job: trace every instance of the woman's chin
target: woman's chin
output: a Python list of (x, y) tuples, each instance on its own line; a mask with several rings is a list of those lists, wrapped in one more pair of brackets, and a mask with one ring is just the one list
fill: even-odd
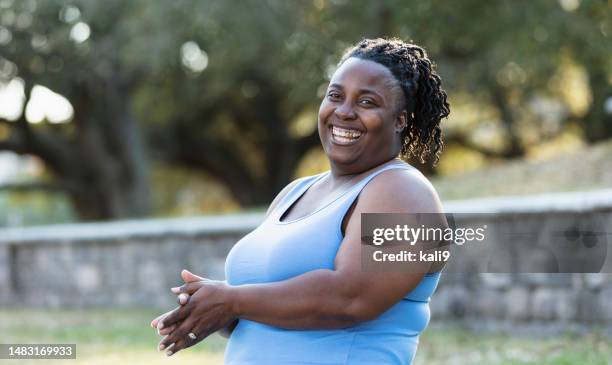
[(336, 149), (328, 152), (327, 156), (331, 164), (344, 166), (345, 165), (350, 165), (359, 160), (359, 154), (355, 153), (355, 151), (352, 152), (348, 151), (339, 151)]

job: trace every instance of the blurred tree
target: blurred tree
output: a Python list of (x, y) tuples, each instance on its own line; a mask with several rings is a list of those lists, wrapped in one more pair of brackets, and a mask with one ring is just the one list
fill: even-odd
[[(158, 24), (149, 24), (141, 29), (143, 39), (150, 36), (150, 29), (163, 29), (165, 23), (173, 22), (172, 38), (178, 41), (175, 53), (181, 55), (181, 62), (165, 64), (151, 76), (156, 87), (141, 90), (140, 110), (155, 127), (148, 128), (157, 158), (192, 168), (204, 169), (228, 186), (241, 205), (258, 205), (268, 203), (291, 179), (300, 160), (310, 149), (319, 145), (316, 112), (328, 75), (337, 61), (343, 47), (356, 40), (354, 35), (339, 37), (334, 21), (323, 16), (327, 3), (268, 1), (214, 2), (184, 1), (171, 9), (165, 9), (163, 17), (151, 15), (156, 9), (147, 7), (148, 19), (157, 19)], [(160, 59), (164, 56), (153, 49), (148, 58)], [(363, 10), (378, 6), (369, 4)]]
[[(141, 0), (73, 1), (0, 0), (0, 75), (6, 80), (22, 78), (28, 99), (33, 85), (43, 85), (69, 98), (75, 113), (70, 124), (29, 123), (23, 114), (17, 121), (0, 121), (10, 131), (10, 137), (0, 142), (0, 148), (39, 156), (55, 174), (54, 186), (66, 190), (83, 218), (113, 218), (147, 214), (149, 198), (147, 154), (142, 138), (149, 142), (150, 158), (208, 172), (226, 185), (242, 205), (266, 204), (291, 178), (298, 163), (307, 151), (319, 145), (315, 114), (326, 83), (343, 49), (363, 36), (397, 36), (423, 45), (437, 62), (449, 95), (465, 95), (480, 108), (493, 110), (504, 141), (499, 147), (479, 138), (477, 132), (483, 121), (476, 120), (445, 135), (448, 143), (460, 144), (490, 157), (513, 158), (525, 155), (528, 142), (552, 137), (526, 105), (537, 96), (558, 96), (559, 91), (550, 87), (568, 55), (588, 72), (592, 99), (588, 114), (568, 117), (581, 120), (591, 141), (609, 136), (609, 116), (603, 107), (610, 97), (610, 4), (604, 1), (514, 2), (468, 0), (460, 2), (314, 0), (310, 1), (205, 1), (185, 0), (154, 2)], [(428, 173), (436, 172), (428, 165), (416, 165)]]
[[(445, 71), (444, 76), (452, 94), (466, 94), (482, 107), (489, 105), (496, 110), (504, 143), (499, 147), (480, 140), (475, 133), (483, 123), (466, 124), (466, 128), (447, 135), (447, 143), (455, 143), (495, 158), (514, 158), (524, 156), (529, 143), (541, 143), (558, 135), (569, 121), (581, 121), (590, 141), (610, 138), (610, 114), (604, 115), (604, 103), (610, 96), (610, 82), (612, 75), (610, 28), (612, 17), (610, 2), (593, 0), (525, 1), (488, 1), (467, 0), (459, 2), (432, 1), (416, 3), (393, 14), (399, 26), (398, 33), (405, 37), (413, 37), (426, 45)], [(593, 100), (586, 116), (568, 113), (553, 134), (538, 112), (529, 107), (535, 99), (551, 97), (559, 101), (562, 89), (567, 89), (566, 85), (554, 85), (568, 55), (580, 63), (588, 73)]]
[[(485, 120), (478, 120), (483, 116), (472, 113), (470, 120), (457, 128), (445, 128), (446, 145), (459, 145), (480, 153), (488, 158), (512, 159), (525, 156), (530, 144), (544, 142), (558, 136), (569, 122), (576, 121), (581, 123), (588, 139), (594, 141), (609, 138), (611, 112), (605, 113), (605, 102), (610, 103), (610, 82), (612, 75), (610, 31), (612, 16), (610, 2), (596, 0), (522, 1), (517, 2), (468, 0), (459, 2), (445, 1), (409, 1), (391, 0), (377, 3), (373, 6), (367, 1), (332, 1), (322, 16), (322, 25), (334, 24), (337, 31), (333, 38), (348, 40), (353, 34), (397, 36), (423, 45), (437, 65), (450, 96), (462, 95), (481, 110), (492, 110), (495, 114)], [(548, 112), (529, 107), (533, 102), (545, 98), (561, 99), (560, 95), (566, 85), (559, 86), (555, 83), (566, 65), (568, 55), (588, 72), (592, 97), (588, 113), (581, 115), (565, 113), (557, 127), (553, 128), (542, 120), (542, 114)], [(491, 130), (490, 123), (501, 137), (502, 143), (496, 144), (480, 137), (482, 129)], [(417, 167), (429, 174), (437, 172), (431, 165), (421, 165), (413, 161)]]
[[(5, 36), (4, 42), (0, 42), (1, 77), (7, 81), (17, 77), (23, 81), (24, 95), (23, 111), (15, 121), (0, 120), (10, 131), (10, 135), (0, 143), (0, 150), (8, 150), (21, 154), (31, 154), (41, 158), (55, 177), (53, 183), (34, 186), (62, 190), (67, 193), (80, 217), (84, 219), (105, 219), (146, 215), (149, 210), (148, 168), (139, 129), (130, 106), (131, 95), (135, 86), (143, 74), (141, 65), (125, 62), (123, 52), (125, 44), (122, 23), (117, 20), (136, 10), (127, 3), (116, 1), (103, 2), (83, 2), (77, 7), (66, 2), (25, 0), (16, 2), (2, 1), (1, 29)], [(43, 85), (67, 97), (74, 107), (74, 114), (70, 123), (54, 124), (46, 120), (37, 125), (27, 122), (25, 109), (35, 85)]]
[(612, 2), (606, 1), (589, 0), (575, 3), (566, 1), (565, 11), (572, 14), (571, 21), (566, 21), (560, 30), (561, 34), (567, 41), (573, 57), (583, 68), (587, 75), (591, 99), (588, 110), (584, 115), (578, 117), (584, 128), (585, 136), (589, 142), (594, 142), (612, 138), (612, 6)]

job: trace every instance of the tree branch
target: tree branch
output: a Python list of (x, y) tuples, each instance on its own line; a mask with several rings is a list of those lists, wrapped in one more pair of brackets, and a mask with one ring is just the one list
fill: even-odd
[(68, 185), (56, 183), (40, 182), (26, 182), (22, 183), (14, 183), (0, 184), (0, 191), (22, 192), (41, 191), (58, 192), (56, 191), (64, 192), (72, 189), (72, 187)]
[(303, 156), (307, 152), (313, 147), (320, 145), (320, 139), (318, 129), (316, 129), (308, 135), (298, 139), (296, 143), (297, 147), (297, 156)]
[(10, 151), (18, 154), (22, 154), (26, 153), (25, 151), (25, 147), (21, 144), (17, 143), (16, 141), (12, 140), (8, 139), (10, 140), (6, 140), (0, 141), (0, 151)]
[(15, 121), (11, 121), (3, 118), (0, 118), (0, 124), (5, 125), (9, 127), (13, 127), (16, 123)]
[(454, 134), (445, 138), (445, 144), (449, 144), (454, 143), (471, 150), (475, 151), (484, 155), (490, 158), (506, 158), (510, 157), (507, 151), (500, 151), (488, 148), (478, 144), (469, 139), (469, 137), (463, 134)]

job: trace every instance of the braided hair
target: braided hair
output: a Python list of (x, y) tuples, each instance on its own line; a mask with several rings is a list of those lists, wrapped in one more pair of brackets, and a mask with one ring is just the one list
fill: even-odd
[(364, 39), (346, 51), (339, 62), (338, 66), (352, 57), (376, 62), (386, 67), (398, 81), (404, 93), (405, 102), (401, 110), (407, 110), (407, 125), (401, 132), (402, 145), (400, 154), (402, 158), (406, 160), (413, 156), (418, 157), (421, 163), (425, 163), (425, 156), (434, 155), (434, 165), (437, 164), (444, 145), (440, 125), (441, 119), (447, 117), (450, 112), (450, 106), (447, 100), (447, 94), (441, 87), (441, 80), (434, 70), (434, 66), (428, 58), (424, 49), (416, 45), (404, 42), (398, 39), (378, 39)]

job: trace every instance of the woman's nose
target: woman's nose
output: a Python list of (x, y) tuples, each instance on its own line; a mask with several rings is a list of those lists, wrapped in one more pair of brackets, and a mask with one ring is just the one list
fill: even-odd
[(344, 120), (356, 119), (356, 114), (352, 106), (348, 101), (337, 107), (334, 112), (339, 119)]

